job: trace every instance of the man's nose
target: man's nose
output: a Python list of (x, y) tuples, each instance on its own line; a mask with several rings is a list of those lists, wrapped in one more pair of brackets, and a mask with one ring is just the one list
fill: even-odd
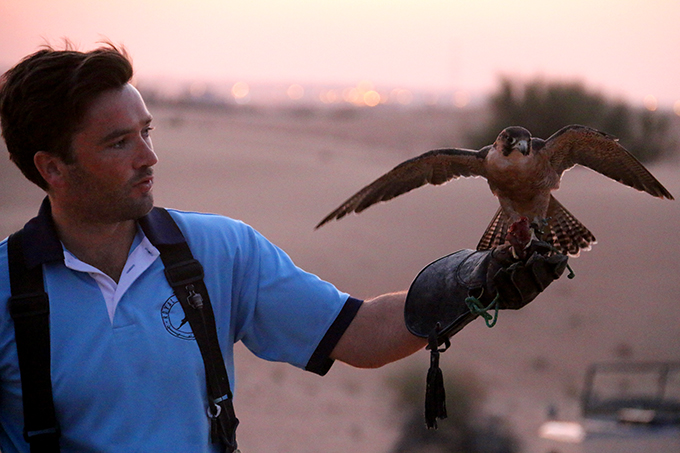
[(137, 160), (137, 167), (149, 167), (155, 165), (158, 161), (158, 157), (154, 151), (152, 143), (148, 137), (146, 140), (140, 138), (140, 142), (138, 147)]

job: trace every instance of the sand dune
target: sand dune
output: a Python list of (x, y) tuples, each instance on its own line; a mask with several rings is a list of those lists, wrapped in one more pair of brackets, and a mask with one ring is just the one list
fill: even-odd
[[(437, 112), (385, 112), (362, 110), (355, 112), (215, 112), (151, 106), (157, 127), (153, 139), (160, 158), (155, 189), (157, 204), (182, 209), (216, 212), (245, 220), (287, 251), (299, 265), (360, 298), (407, 287), (420, 269), (432, 260), (461, 248), (474, 248), (498, 204), (482, 179), (459, 180), (438, 188), (423, 188), (315, 231), (314, 225), (348, 196), (407, 157), (441, 146), (457, 146), (462, 132), (478, 123), (480, 116)], [(475, 376), (486, 389), (485, 412), (507, 418), (528, 452), (546, 452), (547, 445), (535, 437), (549, 405), (557, 406), (561, 418), (578, 417), (577, 397), (586, 367), (593, 361), (627, 360), (680, 360), (680, 203), (652, 198), (587, 170), (575, 169), (567, 173), (556, 197), (597, 236), (598, 245), (570, 263), (577, 274), (574, 280), (560, 279), (537, 300), (520, 312), (503, 312), (493, 330), (476, 321), (456, 336), (453, 347), (441, 357), (445, 373), (463, 370)], [(324, 379), (283, 365), (263, 362), (239, 346), (237, 352), (237, 413), (242, 421), (238, 435), (243, 451), (256, 452), (388, 452), (398, 435), (403, 409), (396, 405), (386, 379), (411, 368), (425, 376), (430, 356), (424, 352), (379, 370), (356, 370), (338, 363)], [(8, 163), (0, 167), (0, 236), (6, 236), (35, 214), (42, 195)], [(649, 167), (677, 199), (680, 195), (677, 161)]]

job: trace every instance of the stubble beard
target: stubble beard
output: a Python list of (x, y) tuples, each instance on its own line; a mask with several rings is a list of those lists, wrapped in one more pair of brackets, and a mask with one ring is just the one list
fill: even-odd
[(89, 223), (99, 223), (109, 224), (123, 222), (131, 220), (135, 221), (146, 215), (153, 207), (154, 200), (153, 195), (153, 189), (134, 198), (131, 194), (136, 190), (134, 186), (140, 180), (152, 174), (152, 170), (149, 168), (142, 171), (126, 184), (114, 191), (101, 185), (89, 178), (83, 173), (77, 170), (71, 173), (73, 178), (72, 183), (78, 188), (73, 205), (74, 214), (83, 221)]

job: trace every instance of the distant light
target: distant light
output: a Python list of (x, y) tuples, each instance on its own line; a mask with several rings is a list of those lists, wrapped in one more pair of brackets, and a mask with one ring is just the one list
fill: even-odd
[(374, 86), (372, 82), (368, 80), (362, 80), (357, 84), (357, 88), (361, 93), (365, 93), (374, 90)]
[(463, 108), (467, 106), (469, 104), (470, 100), (470, 93), (465, 90), (459, 90), (454, 93), (453, 98), (453, 102), (455, 106), (459, 108)]
[(297, 100), (301, 99), (304, 95), (304, 89), (301, 85), (297, 84), (294, 84), (289, 86), (286, 92), (288, 96), (291, 100)]
[(363, 96), (363, 101), (366, 105), (370, 107), (374, 107), (378, 105), (381, 101), (381, 97), (379, 93), (373, 90), (372, 90), (365, 92)]
[(650, 111), (656, 111), (658, 107), (658, 102), (656, 97), (652, 95), (648, 95), (644, 98), (643, 102), (646, 109)]
[(406, 105), (410, 104), (413, 100), (413, 94), (409, 90), (403, 89), (394, 89), (391, 95), (399, 104)]
[(680, 100), (677, 100), (674, 104), (673, 109), (674, 113), (679, 116), (680, 116)]
[(579, 443), (583, 442), (586, 436), (585, 429), (579, 423), (571, 422), (550, 421), (542, 424), (539, 429), (539, 437), (569, 443)]
[(332, 89), (326, 91), (322, 91), (319, 95), (319, 98), (323, 103), (328, 104), (336, 103), (341, 101), (341, 96), (338, 90)]
[(356, 88), (346, 88), (343, 92), (343, 99), (345, 102), (352, 103), (358, 103), (360, 100), (360, 93), (358, 89)]
[(238, 99), (241, 99), (247, 97), (250, 91), (250, 89), (247, 83), (243, 82), (236, 82), (232, 87), (231, 92), (234, 97)]

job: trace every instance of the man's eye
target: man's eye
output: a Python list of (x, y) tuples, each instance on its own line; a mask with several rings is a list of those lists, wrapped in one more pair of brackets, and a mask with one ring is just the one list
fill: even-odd
[(112, 144), (111, 147), (115, 149), (121, 149), (125, 147), (126, 141), (125, 139), (122, 139)]
[(146, 138), (147, 137), (149, 136), (151, 131), (155, 129), (153, 128), (155, 127), (149, 126), (145, 128), (144, 128), (142, 132), (142, 136)]

